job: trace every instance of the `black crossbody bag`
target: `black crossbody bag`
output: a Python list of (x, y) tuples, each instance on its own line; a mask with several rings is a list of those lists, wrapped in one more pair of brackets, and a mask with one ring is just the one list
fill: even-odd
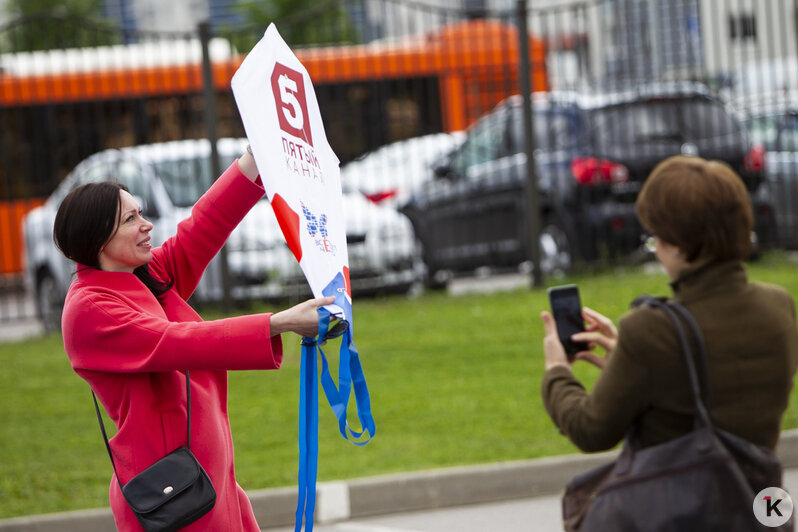
[(139, 522), (146, 532), (173, 532), (190, 524), (209, 512), (214, 506), (216, 499), (216, 492), (208, 475), (190, 450), (191, 402), (189, 372), (186, 372), (187, 406), (187, 444), (176, 449), (150, 466), (123, 485), (119, 478), (96, 397), (92, 391), (96, 411), (101, 430), (116, 477), (123, 495)]
[[(564, 529), (568, 532), (620, 532), (692, 530), (704, 532), (747, 532), (773, 530), (785, 531), (793, 529), (791, 520), (779, 528), (768, 528), (758, 523), (752, 510), (755, 495), (765, 487), (781, 487), (782, 471), (778, 457), (769, 449), (756, 445), (715, 426), (709, 406), (709, 387), (703, 336), (692, 315), (680, 304), (647, 298), (645, 304), (662, 309), (673, 323), (681, 346), (696, 407), (694, 430), (678, 438), (646, 448), (639, 447), (634, 426), (628, 433), (618, 460), (575, 476), (566, 488), (562, 503)], [(696, 355), (692, 353), (681, 319), (687, 324), (698, 347)]]

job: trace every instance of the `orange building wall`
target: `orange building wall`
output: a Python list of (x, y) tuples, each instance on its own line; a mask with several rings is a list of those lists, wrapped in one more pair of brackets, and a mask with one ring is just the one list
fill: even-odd
[(13, 274), (22, 272), (24, 265), (24, 247), (22, 237), (22, 219), (28, 211), (44, 203), (43, 197), (25, 200), (7, 201), (0, 201), (0, 274)]

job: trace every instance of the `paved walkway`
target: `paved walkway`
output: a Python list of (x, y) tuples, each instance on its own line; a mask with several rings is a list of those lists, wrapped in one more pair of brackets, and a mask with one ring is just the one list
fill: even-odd
[[(386, 515), (355, 519), (331, 524), (314, 526), (315, 532), (453, 532), (533, 531), (537, 532), (558, 531), (562, 530), (561, 518), (560, 495), (506, 501)], [(798, 495), (798, 469), (785, 470), (784, 487), (789, 493)], [(267, 532), (293, 532), (293, 527), (263, 529)]]
[(43, 327), (36, 317), (35, 301), (30, 295), (23, 291), (17, 290), (3, 290), (7, 287), (0, 286), (0, 342), (10, 342), (23, 340), (43, 334)]
[(41, 336), (43, 333), (43, 328), (38, 320), (15, 320), (11, 321), (0, 321), (0, 342), (13, 342)]
[[(530, 499), (471, 505), (424, 511), (410, 512), (350, 520), (338, 523), (314, 526), (313, 532), (479, 532), (540, 530), (544, 532), (562, 530), (559, 512), (559, 498), (550, 496)], [(264, 532), (294, 532), (293, 526), (265, 529)]]

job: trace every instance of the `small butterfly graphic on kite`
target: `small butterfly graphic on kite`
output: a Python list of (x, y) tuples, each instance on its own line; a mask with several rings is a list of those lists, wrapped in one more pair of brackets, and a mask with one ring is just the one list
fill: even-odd
[(317, 218), (304, 203), (300, 202), (302, 208), (302, 212), (305, 218), (307, 230), (309, 235), (314, 241), (321, 251), (331, 253), (335, 256), (336, 246), (332, 244), (328, 238), (327, 223), (327, 215), (323, 213)]

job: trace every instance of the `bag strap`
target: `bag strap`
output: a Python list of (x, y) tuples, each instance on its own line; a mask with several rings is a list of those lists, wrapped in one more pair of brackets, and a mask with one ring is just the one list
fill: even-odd
[[(709, 408), (708, 393), (708, 376), (703, 335), (695, 320), (686, 308), (675, 302), (645, 296), (640, 302), (649, 306), (662, 309), (674, 325), (684, 358), (688, 373), (696, 410), (694, 420), (696, 429), (704, 428), (706, 437), (698, 438), (697, 443), (700, 452), (704, 452), (711, 448), (711, 435), (714, 431), (714, 425)], [(614, 471), (616, 475), (625, 475), (631, 468), (637, 446), (637, 423), (627, 432), (626, 441)], [(698, 355), (694, 358), (682, 324), (677, 313), (687, 322), (697, 341), (698, 347)]]
[[(115, 463), (101, 414), (96, 396), (92, 389), (92, 395), (98, 420), (107, 451), (109, 455), (115, 475), (121, 489), (123, 487), (116, 468)], [(191, 397), (190, 386), (189, 371), (185, 371), (186, 379), (187, 403), (187, 446), (190, 450), (191, 418)]]
[[(661, 301), (653, 298), (646, 301), (649, 306), (662, 309), (674, 324), (687, 368), (696, 408), (696, 424), (711, 428), (713, 424), (709, 408), (708, 383), (708, 372), (706, 362), (705, 345), (703, 335), (696, 321), (686, 308), (679, 304), (672, 301)], [(686, 321), (697, 341), (698, 351), (694, 358), (683, 327), (677, 313)]]
[(711, 414), (711, 403), (709, 393), (709, 377), (704, 337), (698, 324), (690, 312), (682, 305), (669, 300), (668, 306), (676, 311), (688, 325), (697, 343), (698, 351), (696, 355), (693, 359), (697, 366), (696, 368), (698, 377), (702, 400), (707, 410)]

